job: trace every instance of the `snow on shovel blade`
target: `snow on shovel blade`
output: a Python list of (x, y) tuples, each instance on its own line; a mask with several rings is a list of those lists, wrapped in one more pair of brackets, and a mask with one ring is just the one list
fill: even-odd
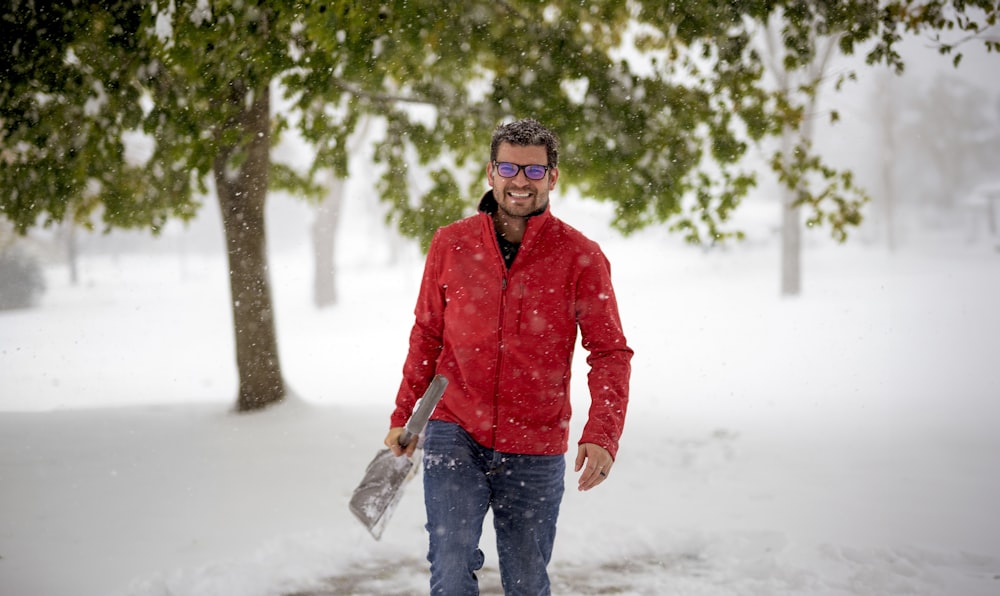
[[(399, 502), (406, 482), (416, 474), (420, 460), (417, 452), (413, 459), (406, 456), (394, 456), (390, 450), (384, 449), (378, 452), (367, 468), (364, 478), (355, 490), (350, 501), (350, 510), (369, 531), (376, 540), (380, 539), (385, 526)], [(431, 382), (410, 418), (399, 440), (401, 446), (405, 447), (413, 440), (417, 440), (432, 412), (440, 400), (447, 385), (447, 378), (437, 374)]]

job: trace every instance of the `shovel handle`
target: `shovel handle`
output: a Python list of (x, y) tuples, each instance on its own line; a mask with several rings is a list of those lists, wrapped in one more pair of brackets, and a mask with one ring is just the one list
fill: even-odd
[(399, 438), (398, 442), (404, 448), (421, 433), (435, 407), (442, 397), (448, 382), (447, 378), (442, 375), (438, 374), (432, 380), (422, 397), (417, 407), (411, 416)]

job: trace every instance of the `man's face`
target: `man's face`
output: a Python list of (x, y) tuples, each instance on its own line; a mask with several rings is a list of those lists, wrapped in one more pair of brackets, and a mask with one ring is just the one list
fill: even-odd
[[(507, 178), (501, 176), (496, 165), (492, 162), (487, 165), (488, 182), (492, 188), (500, 210), (509, 217), (525, 217), (544, 208), (548, 202), (548, 194), (555, 186), (558, 175), (558, 168), (550, 168), (540, 180), (533, 180), (528, 178), (522, 166), (513, 177)], [(511, 163), (521, 166), (534, 165), (547, 165), (547, 154), (545, 146), (520, 146), (504, 142), (498, 147), (495, 161)]]

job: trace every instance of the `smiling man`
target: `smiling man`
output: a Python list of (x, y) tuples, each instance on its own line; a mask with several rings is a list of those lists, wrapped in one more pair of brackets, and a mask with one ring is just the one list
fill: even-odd
[(557, 136), (536, 121), (526, 119), (500, 125), (494, 133), (485, 175), (491, 189), (482, 197), (477, 214), (437, 230), (429, 248), (400, 386), (385, 443), (398, 455), (415, 453), (416, 442), (400, 448), (398, 440), (416, 401), (437, 373), (450, 381), (423, 437), (424, 484), (432, 595), (478, 594), (477, 570), (485, 563), (479, 544), (486, 512), (493, 511), (501, 580), (506, 594), (550, 594), (547, 570), (554, 543), (558, 513), (564, 491), (565, 459), (569, 441), (571, 364), (578, 331), (588, 355), (591, 404), (575, 457), (579, 491), (594, 488), (609, 478), (624, 423), (632, 353), (623, 334), (607, 259), (597, 244), (551, 214), (548, 198), (559, 177)]

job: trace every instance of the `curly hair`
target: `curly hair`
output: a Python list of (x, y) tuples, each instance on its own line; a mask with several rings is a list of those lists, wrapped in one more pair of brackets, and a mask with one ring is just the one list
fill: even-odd
[(545, 146), (549, 167), (558, 167), (559, 140), (555, 134), (537, 121), (529, 118), (506, 123), (500, 123), (494, 131), (491, 144), (490, 161), (495, 161), (500, 144), (504, 142), (519, 146)]

